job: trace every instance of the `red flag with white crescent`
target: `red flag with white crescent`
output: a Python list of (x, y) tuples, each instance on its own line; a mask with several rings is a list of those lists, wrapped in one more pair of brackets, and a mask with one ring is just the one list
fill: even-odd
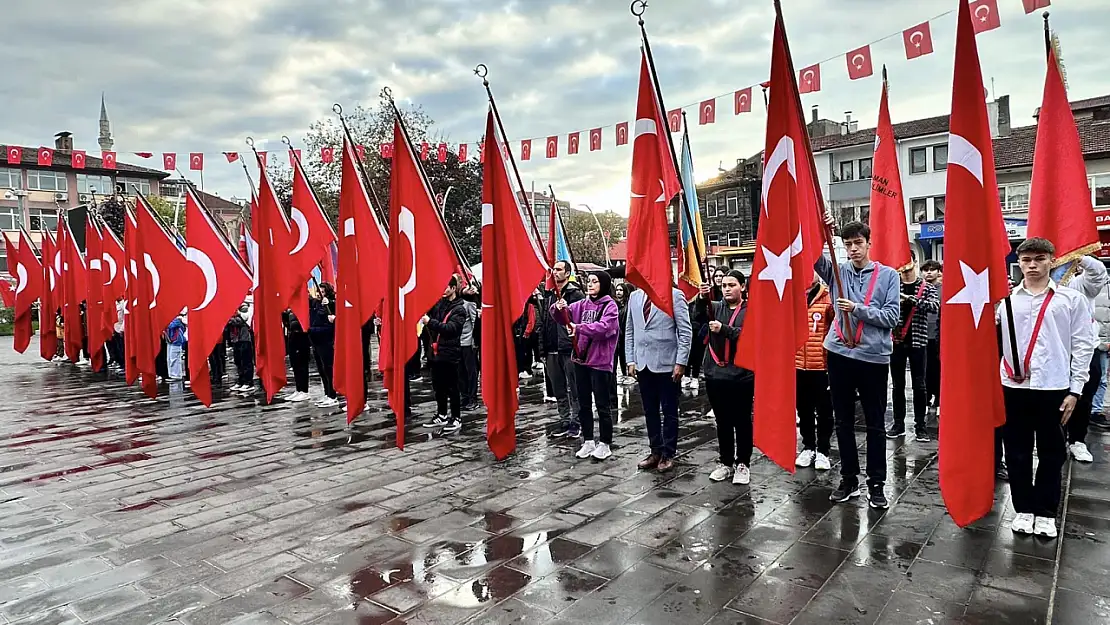
[(43, 295), (43, 270), (41, 262), (35, 255), (33, 246), (26, 233), (21, 229), (18, 247), (13, 247), (5, 235), (5, 241), (10, 275), (16, 279), (14, 290), (14, 314), (13, 329), (16, 351), (23, 354), (29, 345), (33, 333), (32, 318), (33, 304)]
[(883, 265), (900, 270), (912, 263), (906, 220), (904, 200), (897, 157), (897, 148), (889, 111), (887, 82), (883, 82), (873, 161), (870, 219), (869, 223), (872, 231), (871, 259)]
[(873, 75), (873, 68), (870, 44), (849, 52), (845, 55), (849, 77), (853, 81)]
[(103, 256), (103, 235), (93, 215), (88, 213), (85, 232), (87, 269), (86, 292), (86, 321), (89, 349), (93, 371), (101, 371), (104, 366), (104, 344), (112, 337), (112, 326), (107, 323), (104, 312), (105, 307), (110, 305), (114, 310), (114, 302), (106, 301), (105, 294)]
[(257, 157), (260, 173), (258, 200), (255, 213), (252, 217), (252, 225), (258, 249), (258, 262), (256, 270), (257, 285), (254, 296), (255, 313), (253, 319), (255, 330), (256, 368), (269, 402), (287, 382), (285, 359), (285, 346), (282, 316), (288, 305), (289, 297), (286, 279), (290, 271), (290, 252), (292, 248), (289, 225), (271, 184), (262, 153), (258, 152)]
[(58, 222), (63, 235), (60, 239), (62, 258), (62, 305), (64, 325), (64, 349), (67, 358), (74, 363), (79, 361), (81, 351), (84, 345), (85, 332), (81, 316), (81, 303), (86, 299), (88, 274), (84, 257), (77, 245), (68, 218), (63, 218)]
[(292, 246), (289, 251), (290, 261), (287, 285), (282, 291), (289, 294), (287, 301), (302, 324), (308, 322), (307, 298), (299, 296), (305, 289), (314, 268), (323, 261), (328, 252), (329, 246), (337, 241), (337, 237), (318, 200), (309, 182), (299, 159), (290, 154), (293, 172), (290, 220)]

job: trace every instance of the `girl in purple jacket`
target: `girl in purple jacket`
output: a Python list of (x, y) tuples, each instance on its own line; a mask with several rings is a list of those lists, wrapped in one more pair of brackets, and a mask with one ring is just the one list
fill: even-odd
[[(614, 382), (614, 357), (619, 334), (618, 306), (611, 296), (611, 278), (607, 273), (599, 271), (590, 273), (587, 280), (587, 298), (569, 305), (560, 298), (550, 309), (556, 321), (566, 325), (574, 343), (573, 359), (579, 407), (578, 415), (584, 441), (576, 456), (581, 459), (591, 457), (603, 461), (612, 455), (611, 449), (613, 424), (611, 411), (612, 399), (610, 395)], [(599, 423), (600, 437), (595, 439), (592, 405), (596, 406)]]

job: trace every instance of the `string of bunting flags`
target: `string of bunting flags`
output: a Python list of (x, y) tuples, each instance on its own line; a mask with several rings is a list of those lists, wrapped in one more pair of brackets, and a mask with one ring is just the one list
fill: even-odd
[[(854, 81), (874, 75), (874, 63), (871, 46), (901, 35), (906, 59), (911, 60), (934, 53), (931, 23), (956, 12), (950, 9), (916, 25), (887, 35), (846, 53), (828, 58), (798, 70), (798, 85), (801, 94), (816, 93), (822, 91), (822, 67), (843, 57), (849, 79)], [(716, 124), (717, 100), (730, 97), (734, 116), (752, 112), (754, 86), (767, 87), (765, 82), (668, 110), (666, 116), (671, 132), (681, 132), (683, 110), (698, 106), (698, 125)], [(615, 147), (629, 144), (629, 122), (624, 121), (616, 124), (571, 132), (566, 134), (566, 155), (571, 156), (580, 154), (582, 135), (586, 135), (589, 152), (602, 151), (605, 129), (615, 129)], [(972, 0), (969, 4), (976, 35), (1002, 27), (996, 0)], [(559, 158), (561, 135), (520, 139), (520, 161), (533, 161), (533, 143), (542, 141), (544, 145), (543, 157), (549, 160)], [(461, 162), (470, 156), (469, 144), (461, 142), (453, 152), (448, 143), (430, 144), (424, 141), (420, 146), (420, 159), (426, 161), (434, 155), (439, 162), (445, 163), (449, 154), (455, 154)], [(1025, 14), (1050, 7), (1051, 0), (1021, 0)], [(118, 152), (105, 150), (101, 155), (101, 169), (116, 170)], [(201, 171), (205, 168), (205, 153), (190, 152), (188, 170)], [(320, 161), (325, 164), (336, 163), (336, 154), (340, 149), (334, 145), (320, 148)], [(53, 164), (54, 149), (40, 146), (37, 161), (41, 167)], [(72, 150), (71, 168), (82, 169), (86, 168), (87, 153), (83, 150)], [(177, 169), (178, 153), (161, 153), (163, 169), (171, 172)], [(16, 165), (22, 161), (22, 147), (8, 146), (7, 164)], [(384, 159), (392, 159), (393, 143), (383, 143), (378, 146), (379, 156)], [(240, 152), (222, 152), (228, 163), (236, 162), (240, 157)], [(359, 160), (366, 160), (366, 145), (355, 145)], [(155, 157), (153, 152), (133, 152), (140, 158), (149, 159)], [(267, 151), (258, 151), (262, 165), (267, 165)], [(477, 154), (482, 161), (481, 143), (476, 143)], [(294, 151), (297, 160), (302, 155), (299, 149)], [(294, 154), (290, 153), (290, 167), (293, 162)]]

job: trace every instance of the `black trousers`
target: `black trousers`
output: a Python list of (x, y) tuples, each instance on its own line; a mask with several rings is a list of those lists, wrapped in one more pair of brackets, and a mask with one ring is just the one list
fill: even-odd
[(753, 446), (753, 431), (752, 412), (754, 400), (754, 378), (749, 377), (745, 380), (728, 381), (706, 377), (706, 392), (715, 417), (721, 463), (730, 467), (739, 463), (750, 467)]
[(452, 419), (460, 419), (461, 412), (458, 367), (458, 362), (432, 360), (432, 376), (433, 388), (437, 404), (437, 415), (447, 415), (450, 408), (450, 415)]
[(333, 369), (334, 365), (334, 345), (335, 337), (334, 332), (310, 332), (309, 336), (311, 341), (317, 369), (327, 398), (336, 398)]
[(226, 372), (227, 354), (226, 343), (221, 339), (214, 347), (209, 357), (210, 378), (219, 385), (222, 384), (223, 378)]
[(909, 343), (895, 343), (890, 361), (890, 368), (892, 380), (893, 429), (900, 432), (905, 430), (906, 410), (906, 366), (909, 362), (915, 427), (925, 427), (928, 402), (928, 393), (926, 387), (926, 347), (912, 347)]
[(940, 347), (939, 340), (935, 339), (930, 339), (927, 344), (926, 351), (927, 356), (926, 369), (926, 387), (929, 399), (935, 401), (939, 407), (941, 373), (940, 364)]
[(677, 454), (678, 426), (679, 419), (678, 414), (679, 382), (674, 381), (672, 371), (658, 373), (645, 369), (637, 373), (648, 433), (651, 452), (662, 458), (673, 459)]
[(168, 368), (166, 342), (163, 338), (160, 342), (160, 350), (156, 357), (155, 368), (156, 366), (156, 374), (164, 379), (168, 380), (169, 376)]
[(830, 442), (834, 425), (833, 412), (829, 387), (829, 378), (826, 370), (796, 370), (796, 401), (800, 429), (804, 449), (818, 452), (827, 456), (830, 452)]
[(478, 378), (479, 371), (478, 366), (477, 349), (472, 346), (462, 346), (461, 351), (462, 356), (459, 363), (458, 372), (462, 405), (469, 407), (477, 404)]
[(125, 360), (123, 344), (123, 333), (113, 333), (113, 335), (106, 345), (109, 357), (109, 364), (114, 364), (121, 367), (124, 366)]
[(693, 333), (693, 338), (686, 370), (686, 376), (692, 378), (697, 379), (700, 375), (706, 349), (706, 345), (704, 341), (701, 337), (699, 328), (694, 328)]
[[(611, 444), (613, 432), (611, 388), (612, 390), (614, 372), (594, 369), (581, 364), (575, 363), (574, 379), (577, 386), (578, 418), (582, 431), (583, 440), (596, 440), (602, 443)], [(599, 424), (599, 436), (595, 438), (593, 407), (595, 407)]]
[(306, 332), (295, 332), (288, 335), (286, 342), (289, 359), (294, 374), (295, 388), (296, 392), (307, 392), (309, 388), (309, 364), (312, 359), (310, 340)]
[(255, 369), (254, 362), (255, 356), (253, 342), (240, 341), (232, 343), (233, 359), (238, 373), (237, 380), (237, 384), (241, 386), (245, 385), (249, 386), (253, 384)]
[(1090, 377), (1084, 387), (1080, 398), (1067, 425), (1068, 443), (1081, 442), (1085, 443), (1091, 417), (1093, 399), (1103, 374), (1102, 365), (1097, 349), (1092, 357), (1090, 368)]
[(533, 356), (532, 349), (528, 338), (521, 336), (514, 336), (514, 345), (516, 353), (516, 361), (518, 373), (525, 372), (530, 372), (533, 363), (532, 356)]
[[(1003, 386), (1007, 422), (1004, 428), (1005, 450), (1013, 505), (1016, 512), (1051, 518), (1056, 517), (1061, 495), (1061, 471), (1066, 458), (1065, 433), (1060, 421), (1060, 406), (1067, 395), (1067, 390), (1036, 390), (1011, 388)], [(1033, 452), (1035, 444), (1039, 463), (1034, 480), (1033, 467)]]
[(865, 362), (828, 352), (828, 369), (836, 432), (841, 459), (841, 474), (844, 480), (858, 484), (859, 467), (858, 448), (854, 429), (857, 392), (865, 420), (867, 452), (866, 461), (867, 482), (869, 486), (880, 486), (885, 484), (887, 472), (885, 426), (886, 396), (889, 365)]

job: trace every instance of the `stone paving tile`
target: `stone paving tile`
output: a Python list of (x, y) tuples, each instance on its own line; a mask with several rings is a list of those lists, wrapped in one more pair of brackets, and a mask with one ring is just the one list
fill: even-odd
[[(606, 462), (576, 460), (572, 441), (547, 440), (543, 427), (554, 418), (554, 408), (539, 401), (539, 382), (523, 386), (517, 454), (495, 464), (484, 444), (484, 416), (467, 414), (463, 432), (449, 438), (418, 428), (409, 429), (404, 452), (393, 447), (393, 423), (378, 407), (348, 428), (340, 415), (279, 402), (265, 407), (241, 398), (219, 398), (212, 410), (201, 410), (191, 396), (172, 389), (155, 402), (86, 370), (15, 356), (0, 338), (0, 385), (24, 394), (0, 426), (0, 625), (91, 623), (129, 625), (167, 621), (184, 625), (340, 623), (407, 625), (565, 623), (701, 625), (957, 622), (968, 623), (1044, 623), (1052, 600), (1058, 624), (1110, 621), (1104, 563), (1110, 560), (1110, 485), (1104, 480), (1110, 437), (1092, 432), (1089, 442), (1096, 463), (1070, 467), (1068, 516), (1061, 527), (1062, 555), (1057, 561), (1056, 543), (1011, 534), (1008, 486), (999, 484), (992, 513), (963, 530), (950, 522), (940, 500), (935, 445), (887, 440), (889, 511), (870, 510), (862, 500), (834, 506), (827, 498), (840, 476), (805, 468), (789, 475), (757, 454), (750, 487), (708, 482), (706, 472), (716, 456), (715, 430), (702, 396), (683, 394), (679, 465), (667, 475), (636, 471), (635, 462), (648, 451), (636, 390), (621, 388), (613, 458)], [(431, 412), (429, 387), (413, 385), (417, 422)], [(372, 406), (385, 406), (377, 382), (370, 393)]]

